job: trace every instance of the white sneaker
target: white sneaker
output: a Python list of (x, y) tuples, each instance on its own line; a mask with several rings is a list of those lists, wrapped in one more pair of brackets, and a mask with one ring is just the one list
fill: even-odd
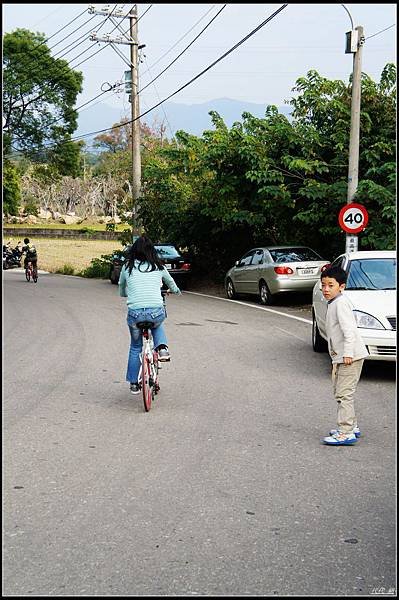
[[(357, 438), (361, 436), (361, 432), (358, 426), (355, 426), (353, 430), (353, 432)], [(330, 429), (329, 435), (331, 436), (336, 434), (340, 432), (339, 431), (338, 429), (332, 429), (331, 431)]]
[(355, 434), (353, 433), (346, 434), (337, 432), (337, 433), (331, 436), (326, 437), (323, 439), (323, 443), (329, 445), (351, 445), (357, 442), (358, 440)]

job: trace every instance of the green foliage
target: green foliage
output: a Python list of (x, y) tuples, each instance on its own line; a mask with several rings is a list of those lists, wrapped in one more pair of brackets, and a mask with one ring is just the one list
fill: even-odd
[(39, 209), (37, 201), (34, 197), (29, 195), (30, 196), (25, 197), (24, 202), (24, 213), (29, 214), (37, 216), (38, 214), (38, 209)]
[(71, 264), (67, 263), (63, 265), (63, 267), (57, 269), (56, 272), (57, 273), (65, 275), (73, 275), (74, 273), (74, 268)]
[(6, 160), (4, 163), (3, 178), (3, 213), (11, 215), (17, 215), (19, 204), (21, 200), (20, 179), (17, 169), (12, 163)]
[[(145, 193), (140, 202), (139, 215), (147, 232), (155, 239), (168, 240), (179, 246), (188, 247), (197, 267), (218, 272), (220, 277), (239, 255), (255, 245), (300, 243), (313, 247), (330, 260), (345, 249), (345, 236), (338, 224), (338, 213), (347, 200), (347, 186), (351, 96), (351, 86), (341, 81), (331, 81), (310, 70), (306, 77), (298, 78), (294, 90), (299, 95), (291, 101), (294, 119), (290, 121), (272, 106), (267, 107), (264, 118), (257, 118), (247, 113), (229, 129), (217, 113), (211, 113), (214, 130), (204, 131), (202, 139), (180, 131), (176, 134), (178, 145), (160, 148), (153, 152), (144, 169)], [(362, 94), (358, 193), (355, 199), (366, 206), (370, 216), (368, 229), (360, 235), (359, 247), (366, 249), (393, 248), (395, 243), (396, 153), (396, 70), (394, 65), (386, 65), (377, 84), (364, 74), (362, 78)]]
[[(23, 29), (17, 29), (10, 33), (5, 33), (3, 40), (3, 114), (5, 121), (4, 145), (6, 152), (11, 152), (11, 147), (40, 162), (51, 160), (58, 162), (62, 173), (74, 176), (76, 169), (76, 152), (71, 147), (70, 137), (77, 127), (77, 112), (73, 108), (78, 94), (82, 91), (83, 73), (72, 70), (66, 60), (53, 58), (42, 34)], [(65, 149), (61, 146), (63, 142), (67, 142)], [(50, 145), (50, 151), (44, 148)], [(63, 157), (64, 149), (67, 157)]]
[(80, 276), (90, 278), (98, 278), (107, 279), (109, 276), (110, 266), (113, 254), (107, 255), (101, 255), (101, 258), (95, 258), (91, 260), (91, 265), (84, 270), (79, 273)]

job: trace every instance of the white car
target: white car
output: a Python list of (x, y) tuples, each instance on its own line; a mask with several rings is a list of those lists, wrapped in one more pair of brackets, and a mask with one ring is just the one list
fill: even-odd
[[(348, 277), (344, 294), (348, 297), (352, 304), (358, 327), (370, 355), (365, 360), (375, 360), (396, 361), (396, 251), (357, 251), (340, 255), (332, 262), (330, 266), (340, 266), (347, 271)], [(313, 351), (318, 352), (327, 351), (326, 332), (325, 327), (327, 307), (327, 302), (322, 294), (320, 281), (315, 284), (313, 291), (312, 314), (313, 319), (312, 336)]]

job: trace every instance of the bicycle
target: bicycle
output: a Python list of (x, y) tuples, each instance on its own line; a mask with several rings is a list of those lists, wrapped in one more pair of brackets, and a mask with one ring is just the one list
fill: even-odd
[(37, 267), (33, 265), (31, 261), (28, 261), (27, 266), (25, 269), (25, 273), (26, 279), (29, 283), (31, 277), (36, 284), (38, 277)]
[(150, 329), (154, 324), (151, 322), (143, 322), (137, 323), (137, 327), (141, 330), (143, 339), (143, 345), (140, 357), (141, 365), (138, 378), (138, 382), (141, 387), (142, 391), (145, 412), (148, 412), (150, 409), (155, 396), (160, 390), (159, 381), (159, 367), (158, 354), (154, 348), (152, 335)]
[[(154, 344), (151, 332), (151, 328), (155, 323), (146, 321), (144, 322), (138, 322), (136, 325), (142, 332), (143, 343), (140, 358), (141, 365), (138, 377), (138, 384), (141, 386), (145, 411), (149, 413), (156, 394), (160, 391), (159, 378), (159, 364), (158, 353), (154, 348)], [(161, 290), (166, 316), (166, 305), (165, 298), (167, 291)]]

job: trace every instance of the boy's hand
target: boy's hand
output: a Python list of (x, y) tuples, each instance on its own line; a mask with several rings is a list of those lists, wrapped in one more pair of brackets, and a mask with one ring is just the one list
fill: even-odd
[(353, 361), (353, 358), (351, 357), (343, 357), (343, 360), (344, 364), (349, 365), (351, 365)]

